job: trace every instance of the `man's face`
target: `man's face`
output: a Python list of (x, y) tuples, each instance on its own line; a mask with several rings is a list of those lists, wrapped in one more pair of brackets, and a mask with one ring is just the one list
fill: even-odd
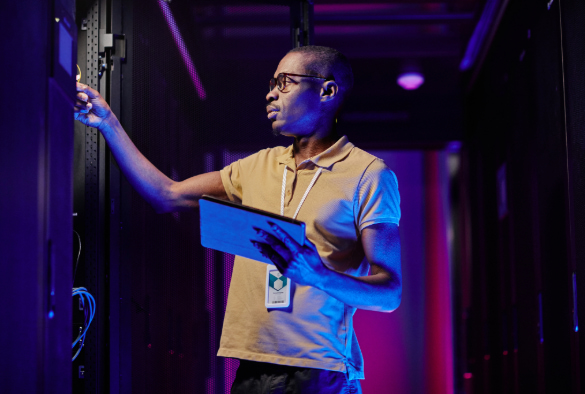
[[(306, 77), (290, 76), (286, 82), (286, 87), (281, 93), (276, 86), (266, 97), (268, 117), (272, 122), (272, 128), (275, 135), (281, 134), (289, 136), (303, 136), (308, 135), (315, 131), (320, 117), (320, 93), (323, 80)], [(289, 53), (281, 60), (274, 74), (275, 79), (280, 73), (307, 74), (304, 55), (297, 53)]]

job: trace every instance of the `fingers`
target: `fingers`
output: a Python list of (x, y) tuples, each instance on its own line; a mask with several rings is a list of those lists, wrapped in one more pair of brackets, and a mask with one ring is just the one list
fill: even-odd
[(88, 95), (82, 92), (78, 92), (76, 97), (78, 101), (79, 100), (85, 102), (87, 102), (89, 98)]
[(94, 99), (100, 97), (100, 96), (99, 92), (98, 92), (87, 85), (77, 82), (76, 87), (78, 92), (82, 92), (86, 94), (89, 98)]
[(270, 245), (252, 240), (250, 242), (255, 246), (264, 257), (268, 259), (278, 268), (279, 272), (284, 273), (286, 265), (286, 262), (282, 256), (273, 249)]
[(89, 101), (90, 97), (92, 98), (99, 97), (99, 93), (88, 86), (77, 82), (77, 90), (78, 92), (76, 96), (76, 100), (74, 108), (74, 113), (89, 113), (93, 106)]
[(291, 252), (285, 244), (269, 233), (261, 229), (254, 227), (254, 229), (259, 236), (262, 237), (271, 248), (286, 259), (290, 258)]
[(269, 233), (259, 228), (255, 227), (253, 227), (253, 228), (259, 236), (266, 240), (270, 245), (275, 245), (280, 243), (280, 241), (276, 237)]
[(272, 222), (268, 222), (274, 232), (279, 240), (283, 242), (288, 248), (292, 253), (296, 254), (300, 253), (303, 247), (291, 237), (283, 230), (278, 226)]
[(74, 110), (74, 112), (85, 113), (89, 113), (89, 112), (92, 108), (92, 104), (85, 101), (83, 101), (78, 98), (75, 103)]
[(265, 247), (269, 247), (270, 251), (274, 251), (276, 253), (286, 261), (290, 260), (292, 256), (291, 250), (285, 244), (269, 233), (261, 229), (254, 227), (254, 229), (259, 236), (266, 242), (264, 243), (258, 243), (261, 245), (265, 245)]

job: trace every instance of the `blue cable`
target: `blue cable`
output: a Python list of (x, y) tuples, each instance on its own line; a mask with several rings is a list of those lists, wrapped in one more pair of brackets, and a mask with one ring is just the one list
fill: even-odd
[[(72, 349), (74, 349), (77, 343), (81, 342), (77, 351), (71, 360), (74, 360), (78, 356), (84, 344), (85, 336), (90, 325), (95, 315), (96, 305), (94, 297), (83, 286), (78, 288), (73, 288), (73, 292), (72, 295), (74, 296), (78, 295), (80, 298), (84, 312), (84, 328), (83, 330), (74, 341), (72, 345)], [(86, 303), (86, 297), (87, 299), (87, 306)]]

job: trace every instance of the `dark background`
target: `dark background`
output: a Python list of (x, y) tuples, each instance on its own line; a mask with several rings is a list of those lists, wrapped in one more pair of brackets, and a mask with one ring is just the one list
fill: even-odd
[[(1, 91), (0, 234), (0, 392), (210, 392), (226, 392), (238, 363), (215, 357), (231, 273), (231, 257), (200, 247), (197, 213), (158, 215), (133, 192), (117, 168), (98, 132), (71, 121), (74, 63), (82, 68), (82, 80), (100, 90), (140, 150), (165, 174), (176, 180), (216, 169), (266, 146), (287, 145), (288, 140), (271, 136), (264, 110), (268, 81), (280, 59), (294, 44), (290, 26), (298, 23), (302, 2), (193, 1), (65, 0), (2, 2), (3, 87)], [(441, 279), (450, 298), (439, 306), (427, 301), (425, 311), (449, 310), (452, 344), (444, 354), (451, 376), (438, 382), (427, 365), (425, 384), (412, 383), (412, 392), (519, 393), (580, 393), (584, 364), (577, 317), (584, 317), (585, 293), (585, 183), (585, 5), (579, 0), (514, 0), (372, 1), (367, 3), (325, 0), (306, 5), (309, 42), (335, 47), (350, 57), (356, 79), (355, 89), (339, 122), (340, 132), (361, 148), (386, 152), (391, 162), (393, 152), (418, 154), (424, 192), (426, 237), (420, 244), (423, 250), (448, 250), (448, 278)], [(77, 301), (70, 300), (71, 283), (88, 288), (99, 304), (81, 355), (70, 365), (70, 342), (82, 321)], [(399, 72), (414, 64), (424, 74), (425, 84), (409, 92), (395, 84)], [(438, 329), (433, 319), (425, 320), (425, 349), (430, 349)], [(72, 229), (81, 234), (82, 248), (74, 283), (72, 274), (78, 249)], [(447, 225), (432, 221), (442, 202)], [(125, 35), (114, 39), (114, 47), (104, 47), (106, 33)], [(424, 292), (439, 282), (425, 276)], [(424, 274), (440, 261), (429, 259)], [(432, 228), (440, 246), (428, 240)], [(429, 353), (439, 362), (442, 352)], [(440, 192), (437, 178), (449, 193)]]

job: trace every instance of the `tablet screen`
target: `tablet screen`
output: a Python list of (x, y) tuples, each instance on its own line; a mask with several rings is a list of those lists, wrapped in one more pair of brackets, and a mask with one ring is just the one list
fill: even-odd
[(251, 240), (265, 242), (255, 232), (254, 227), (273, 233), (268, 222), (275, 223), (300, 244), (304, 245), (305, 235), (305, 224), (300, 221), (265, 211), (207, 196), (203, 196), (199, 201), (200, 209), (201, 244), (205, 247), (267, 263), (272, 264), (270, 260), (261, 255), (259, 251), (252, 245)]

